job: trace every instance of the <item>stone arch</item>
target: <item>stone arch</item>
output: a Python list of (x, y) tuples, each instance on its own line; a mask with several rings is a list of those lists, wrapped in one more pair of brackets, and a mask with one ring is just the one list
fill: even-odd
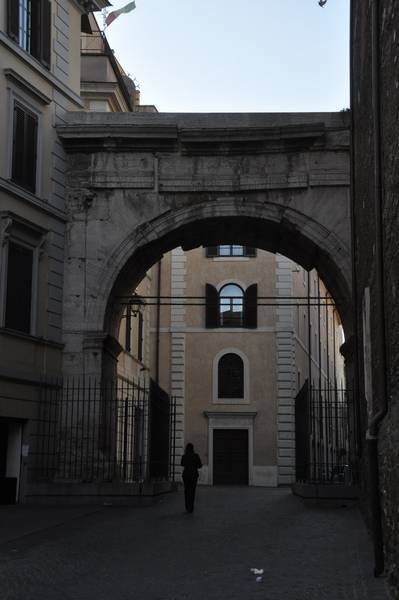
[(216, 200), (191, 204), (176, 210), (167, 212), (137, 227), (117, 246), (103, 265), (98, 278), (99, 286), (89, 303), (90, 328), (97, 331), (102, 330), (115, 337), (120, 317), (119, 298), (135, 287), (148, 269), (167, 252), (180, 245), (186, 250), (202, 245), (214, 245), (220, 243), (240, 243), (283, 254), (308, 269), (316, 268), (325, 284), (334, 298), (343, 323), (346, 339), (352, 334), (351, 289), (351, 261), (349, 248), (337, 235), (315, 220), (297, 210), (274, 202), (232, 198), (225, 198)]

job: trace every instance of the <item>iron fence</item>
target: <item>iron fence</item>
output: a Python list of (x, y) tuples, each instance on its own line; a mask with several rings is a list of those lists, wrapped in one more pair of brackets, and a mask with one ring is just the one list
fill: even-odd
[(356, 441), (357, 437), (355, 429), (357, 421), (354, 414), (355, 408), (351, 392), (345, 389), (333, 388), (316, 389), (309, 386), (307, 381), (297, 396), (296, 401), (295, 419), (296, 423), (296, 481), (350, 484), (356, 482), (358, 474)]
[[(152, 400), (148, 381), (136, 382), (118, 378), (107, 382), (100, 382), (89, 377), (68, 379), (42, 390), (40, 413), (34, 437), (31, 471), (35, 480), (94, 482), (118, 482), (130, 483), (147, 481), (156, 474), (157, 479), (174, 479), (175, 401), (164, 392), (157, 404)], [(157, 441), (154, 430), (168, 431), (168, 435), (163, 440), (161, 451), (155, 452), (153, 446)]]

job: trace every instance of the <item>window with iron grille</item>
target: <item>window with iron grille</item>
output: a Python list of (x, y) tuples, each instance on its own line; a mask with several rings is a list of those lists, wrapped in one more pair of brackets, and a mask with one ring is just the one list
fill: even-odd
[(232, 353), (225, 353), (220, 359), (218, 365), (218, 398), (231, 398), (242, 399), (244, 396), (244, 364), (242, 359), (239, 355)]
[(38, 117), (15, 101), (13, 112), (13, 132), (12, 155), (12, 164), (11, 179), (20, 186), (34, 193), (36, 192), (37, 150), (38, 126)]
[(50, 68), (51, 46), (51, 4), (50, 0), (8, 0), (7, 7), (8, 35), (12, 39), (22, 48), (43, 64), (46, 68)]

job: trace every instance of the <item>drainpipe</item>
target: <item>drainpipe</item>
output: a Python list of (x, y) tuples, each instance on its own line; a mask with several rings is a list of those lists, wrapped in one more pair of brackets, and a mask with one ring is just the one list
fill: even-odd
[(378, 446), (379, 428), (388, 411), (387, 384), (387, 363), (385, 325), (384, 260), (382, 209), (383, 197), (381, 167), (381, 122), (380, 87), (380, 0), (374, 0), (372, 4), (372, 101), (374, 145), (374, 190), (375, 228), (376, 285), (377, 289), (376, 300), (376, 318), (378, 325), (376, 329), (376, 346), (380, 361), (381, 382), (380, 387), (380, 398), (381, 406), (377, 413), (369, 420), (366, 438), (368, 447), (371, 505), (374, 543), (375, 565), (374, 573), (376, 577), (382, 574), (384, 570), (384, 552), (378, 456)]
[(159, 383), (159, 377), (160, 355), (160, 319), (161, 307), (160, 303), (161, 291), (161, 266), (162, 262), (161, 258), (158, 262), (157, 277), (157, 302), (156, 325), (156, 346), (155, 353), (156, 351), (155, 360), (155, 380), (158, 385)]

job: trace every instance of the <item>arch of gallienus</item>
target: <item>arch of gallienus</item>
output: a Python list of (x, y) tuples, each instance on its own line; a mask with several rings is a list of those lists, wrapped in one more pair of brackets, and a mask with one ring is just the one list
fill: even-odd
[[(64, 292), (64, 337), (69, 368), (81, 363), (82, 353), (101, 347), (106, 337), (116, 337), (121, 310), (118, 297), (131, 291), (149, 268), (166, 252), (177, 246), (189, 249), (197, 246), (225, 243), (242, 243), (285, 255), (308, 269), (315, 267), (334, 298), (343, 321), (346, 337), (352, 333), (350, 232), (349, 213), (349, 133), (346, 113), (314, 113), (209, 115), (70, 113), (67, 124), (58, 129), (68, 156), (69, 169), (67, 206), (68, 217)], [(100, 367), (86, 362), (86, 368), (96, 370)]]

